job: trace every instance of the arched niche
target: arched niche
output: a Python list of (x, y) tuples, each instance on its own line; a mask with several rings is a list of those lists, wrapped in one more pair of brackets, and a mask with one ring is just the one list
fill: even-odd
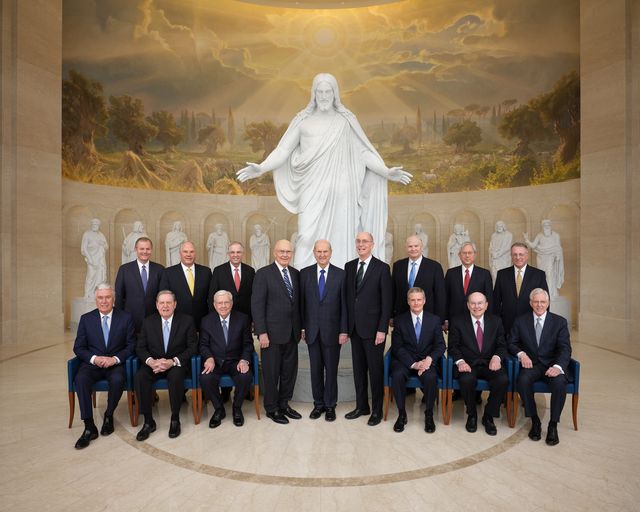
[(157, 259), (155, 260), (166, 266), (168, 261), (167, 255), (166, 240), (167, 235), (173, 228), (175, 222), (181, 222), (182, 230), (186, 235), (188, 240), (193, 241), (196, 246), (197, 261), (206, 261), (206, 252), (203, 247), (199, 247), (197, 241), (192, 238), (193, 234), (190, 230), (190, 226), (186, 217), (182, 212), (176, 211), (168, 211), (162, 215), (158, 221), (156, 232), (159, 233), (159, 239), (157, 244), (157, 248), (155, 252)]
[[(449, 260), (449, 248), (450, 244), (453, 240), (452, 236), (456, 225), (461, 224), (464, 230), (468, 232), (469, 239), (476, 244), (478, 253), (476, 259), (476, 263), (480, 266), (485, 266), (484, 261), (485, 260), (483, 242), (484, 229), (483, 224), (479, 215), (473, 211), (468, 209), (464, 209), (456, 213), (453, 217), (448, 227), (448, 231), (443, 237), (445, 257), (441, 262), (444, 270), (459, 264), (453, 265)], [(454, 250), (455, 254), (457, 255), (458, 250)]]
[[(121, 209), (115, 214), (113, 222), (113, 243), (110, 243), (110, 275), (114, 281), (117, 270), (122, 263), (122, 249), (123, 243), (127, 235), (133, 231), (133, 225), (136, 221), (140, 221), (144, 226), (144, 230), (151, 239), (147, 223), (142, 215), (136, 209)], [(157, 255), (153, 254), (154, 261)]]
[(215, 266), (211, 260), (211, 256), (209, 248), (209, 239), (215, 231), (218, 224), (221, 224), (224, 232), (226, 232), (230, 244), (233, 239), (231, 231), (231, 224), (228, 218), (225, 214), (218, 212), (213, 212), (205, 217), (202, 223), (202, 227), (201, 240), (203, 241), (201, 250), (202, 254), (200, 258), (200, 263), (210, 267)]
[(400, 259), (406, 256), (404, 247), (407, 236), (415, 234), (418, 228), (417, 225), (420, 225), (422, 230), (427, 236), (428, 251), (427, 256), (432, 259), (440, 261), (441, 256), (440, 251), (438, 223), (435, 217), (431, 214), (427, 212), (420, 212), (412, 217), (407, 227), (405, 239), (398, 241), (400, 250), (402, 256), (398, 255), (395, 259)]
[(273, 261), (272, 253), (274, 245), (276, 241), (275, 223), (265, 215), (258, 213), (252, 213), (244, 220), (244, 231), (245, 257), (245, 261), (253, 266), (253, 251), (251, 247), (251, 237), (255, 234), (255, 230), (257, 225), (262, 228), (262, 232), (267, 234), (270, 243), (269, 247), (269, 262)]
[(528, 226), (527, 215), (522, 209), (513, 207), (500, 210), (494, 217), (492, 222), (486, 226), (485, 233), (485, 243), (482, 252), (489, 269), (490, 264), (489, 255), (489, 247), (491, 236), (495, 231), (495, 225), (500, 220), (504, 222), (506, 226), (506, 230), (512, 234), (512, 243), (519, 241), (523, 243), (523, 232), (527, 232)]

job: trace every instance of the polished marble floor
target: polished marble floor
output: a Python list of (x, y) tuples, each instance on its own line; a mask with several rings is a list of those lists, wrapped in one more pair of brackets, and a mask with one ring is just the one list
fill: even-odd
[[(569, 399), (559, 428), (560, 444), (554, 448), (527, 438), (529, 424), (520, 413), (516, 428), (509, 429), (504, 418), (497, 420), (498, 436), (489, 438), (481, 428), (475, 435), (465, 432), (462, 404), (455, 402), (452, 423), (446, 427), (438, 414), (436, 434), (424, 433), (419, 401), (409, 400), (409, 425), (400, 435), (391, 430), (397, 413), (392, 405), (388, 421), (374, 428), (366, 426), (366, 418), (348, 421), (342, 417), (354, 403), (339, 404), (336, 423), (307, 419), (311, 404), (293, 404), (305, 417), (288, 425), (277, 425), (264, 417), (258, 421), (252, 403), (244, 402), (245, 427), (234, 427), (229, 416), (217, 430), (208, 429), (209, 409), (204, 410), (202, 424), (194, 425), (189, 406), (182, 407), (182, 436), (168, 439), (168, 399), (161, 391), (157, 415), (158, 430), (143, 444), (135, 440), (136, 429), (129, 425), (125, 396), (116, 412), (116, 433), (93, 442), (81, 452), (72, 447), (83, 429), (77, 409), (73, 428), (67, 429), (68, 411), (65, 362), (71, 356), (73, 336), (66, 334), (31, 346), (0, 343), (0, 511), (60, 510), (107, 511), (200, 511), (356, 511), (497, 510), (599, 511), (640, 510), (639, 442), (640, 426), (640, 359), (637, 346), (614, 350), (580, 343), (574, 333), (574, 356), (582, 362), (579, 431), (573, 431)], [(105, 406), (105, 396), (98, 396), (97, 426)], [(546, 398), (538, 397), (546, 426)]]

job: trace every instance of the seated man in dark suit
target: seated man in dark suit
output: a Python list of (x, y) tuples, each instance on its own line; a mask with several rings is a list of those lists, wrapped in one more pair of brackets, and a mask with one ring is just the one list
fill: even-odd
[(425, 310), (426, 297), (424, 292), (421, 288), (413, 287), (408, 290), (407, 299), (410, 310), (397, 316), (394, 320), (394, 327), (391, 346), (392, 354), (391, 368), (392, 388), (399, 413), (398, 418), (393, 427), (395, 432), (402, 432), (407, 421), (407, 416), (405, 408), (406, 382), (410, 376), (418, 376), (421, 382), (426, 404), (425, 415), (425, 432), (430, 433), (435, 432), (435, 424), (433, 418), (433, 409), (437, 392), (437, 379), (440, 360), (445, 351), (441, 319)]
[(488, 380), (490, 388), (490, 394), (481, 420), (487, 434), (496, 436), (497, 430), (492, 418), (499, 417), (501, 403), (507, 390), (509, 380), (503, 365), (508, 355), (504, 332), (500, 318), (486, 313), (488, 306), (487, 297), (482, 292), (475, 292), (468, 295), (467, 306), (470, 314), (454, 317), (449, 331), (448, 350), (456, 365), (455, 374), (460, 384), (461, 395), (465, 402), (468, 416), (466, 426), (467, 432), (475, 432), (477, 428), (477, 419), (475, 390), (478, 378)]
[(158, 313), (147, 317), (144, 321), (136, 348), (137, 355), (143, 363), (133, 379), (140, 412), (144, 415), (144, 423), (136, 438), (139, 442), (145, 440), (157, 429), (152, 413), (153, 393), (153, 382), (159, 378), (167, 378), (171, 412), (169, 437), (174, 438), (179, 436), (181, 432), (179, 414), (184, 394), (184, 377), (189, 374), (191, 366), (191, 358), (197, 352), (197, 336), (193, 320), (190, 316), (177, 313), (175, 294), (168, 290), (161, 290), (158, 294), (156, 304)]
[(535, 441), (541, 440), (541, 422), (538, 415), (533, 390), (533, 384), (542, 378), (551, 386), (550, 417), (546, 439), (547, 445), (555, 445), (559, 443), (557, 427), (566, 398), (567, 374), (571, 357), (570, 337), (567, 322), (564, 318), (548, 311), (549, 305), (549, 296), (547, 291), (541, 288), (536, 288), (530, 292), (530, 303), (533, 313), (527, 313), (520, 316), (514, 322), (509, 343), (509, 351), (518, 357), (521, 367), (517, 385), (517, 389), (523, 402), (526, 417), (530, 417), (532, 421), (529, 437)]
[(122, 395), (126, 383), (125, 361), (133, 352), (135, 344), (135, 329), (133, 319), (129, 313), (114, 309), (115, 296), (111, 285), (104, 283), (95, 288), (96, 309), (81, 316), (73, 351), (81, 362), (74, 380), (82, 418), (85, 424), (84, 430), (74, 447), (80, 449), (87, 447), (91, 440), (97, 439), (98, 431), (93, 419), (92, 396), (93, 385), (99, 380), (106, 379), (109, 383), (108, 400), (101, 432), (104, 437), (114, 432), (113, 413)]
[(217, 428), (226, 416), (226, 413), (219, 387), (220, 378), (225, 374), (230, 375), (235, 385), (235, 390), (233, 404), (233, 424), (240, 427), (245, 423), (241, 408), (245, 396), (249, 390), (252, 379), (252, 375), (249, 369), (249, 363), (253, 350), (253, 342), (251, 334), (251, 328), (248, 316), (238, 311), (231, 313), (233, 305), (233, 297), (230, 291), (220, 290), (214, 294), (213, 305), (215, 312), (204, 317), (201, 324), (200, 335), (200, 353), (204, 361), (204, 368), (200, 377), (201, 386), (207, 398), (211, 400), (214, 411), (209, 423), (209, 428)]

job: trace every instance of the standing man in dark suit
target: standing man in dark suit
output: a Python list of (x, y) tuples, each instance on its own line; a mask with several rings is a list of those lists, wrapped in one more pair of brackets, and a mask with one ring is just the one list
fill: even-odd
[(516, 317), (532, 311), (529, 300), (529, 293), (536, 288), (541, 288), (548, 291), (545, 272), (528, 264), (529, 248), (523, 243), (517, 242), (511, 245), (512, 266), (498, 271), (493, 294), (493, 312), (501, 317), (507, 338), (510, 336), (511, 328)]
[(393, 310), (393, 317), (409, 310), (407, 302), (407, 292), (412, 287), (418, 287), (423, 289), (427, 298), (426, 307), (428, 312), (437, 315), (443, 323), (446, 315), (446, 295), (443, 270), (441, 264), (423, 256), (423, 244), (419, 237), (413, 235), (406, 238), (406, 252), (408, 257), (395, 262), (393, 266), (393, 295), (394, 299)]
[(179, 414), (184, 394), (184, 378), (191, 370), (191, 358), (197, 352), (197, 337), (193, 319), (189, 316), (177, 312), (175, 294), (169, 290), (161, 290), (158, 294), (156, 304), (158, 314), (151, 315), (144, 320), (136, 348), (137, 355), (143, 363), (133, 379), (140, 412), (144, 415), (144, 423), (136, 438), (139, 442), (145, 440), (157, 429), (152, 415), (153, 391), (153, 382), (159, 378), (167, 378), (171, 412), (169, 438), (179, 437), (181, 431)]
[(275, 262), (258, 270), (254, 280), (251, 299), (254, 330), (259, 339), (264, 383), (264, 406), (268, 417), (278, 424), (285, 424), (289, 422), (287, 418), (300, 419), (301, 415), (288, 405), (292, 397), (298, 370), (298, 343), (301, 337), (300, 298), (299, 272), (289, 265), (293, 252), (291, 243), (287, 240), (280, 240), (275, 244), (274, 251)]
[(570, 337), (566, 319), (549, 311), (549, 295), (546, 289), (536, 288), (530, 292), (530, 303), (533, 313), (526, 313), (518, 317), (514, 322), (509, 343), (509, 352), (518, 357), (521, 367), (517, 385), (517, 389), (522, 399), (526, 417), (530, 417), (532, 422), (528, 437), (535, 441), (541, 440), (541, 422), (538, 415), (532, 385), (541, 378), (551, 386), (550, 417), (546, 439), (547, 445), (555, 445), (559, 443), (557, 427), (565, 401), (571, 350)]
[(213, 305), (213, 298), (215, 293), (220, 290), (225, 290), (231, 292), (233, 299), (233, 312), (239, 311), (249, 316), (251, 323), (251, 296), (253, 281), (255, 274), (255, 270), (250, 266), (242, 262), (244, 251), (243, 245), (239, 242), (232, 242), (229, 246), (228, 253), (229, 261), (217, 266), (213, 271), (209, 289), (209, 305)]
[(345, 289), (345, 271), (329, 263), (333, 250), (328, 240), (317, 240), (314, 245), (314, 256), (317, 263), (301, 270), (300, 279), (303, 337), (308, 345), (310, 364), (312, 391), (315, 406), (310, 414), (310, 419), (318, 419), (324, 412), (326, 421), (336, 420), (335, 410), (338, 395), (337, 376), (341, 345), (347, 342), (347, 311)]
[[(354, 419), (371, 413), (367, 425), (374, 426), (379, 424), (382, 419), (383, 391), (384, 387), (384, 366), (383, 361), (386, 336), (392, 309), (392, 286), (389, 266), (371, 255), (374, 244), (373, 236), (367, 232), (359, 232), (356, 238), (357, 258), (346, 263), (345, 267), (346, 277), (346, 294), (348, 314), (348, 331), (352, 344), (353, 371), (356, 393), (356, 409), (344, 415), (346, 419)], [(368, 376), (370, 380), (372, 396), (372, 411), (369, 407), (368, 392)]]
[(488, 380), (490, 388), (490, 393), (482, 419), (482, 424), (489, 435), (496, 435), (497, 431), (493, 418), (500, 416), (500, 406), (508, 387), (508, 377), (504, 367), (508, 354), (504, 331), (500, 318), (487, 313), (489, 304), (485, 295), (481, 291), (468, 294), (467, 305), (469, 314), (454, 317), (449, 331), (448, 350), (456, 365), (455, 376), (459, 379), (461, 395), (465, 402), (467, 413), (466, 431), (471, 432), (477, 431), (477, 419), (475, 391), (478, 378)]
[(109, 383), (108, 400), (101, 432), (104, 437), (114, 432), (113, 413), (122, 395), (126, 382), (125, 361), (133, 352), (135, 344), (135, 329), (132, 317), (129, 313), (114, 309), (114, 291), (110, 284), (104, 283), (97, 286), (95, 293), (96, 309), (81, 316), (73, 351), (81, 362), (74, 380), (82, 418), (85, 424), (84, 432), (74, 445), (76, 449), (85, 448), (98, 437), (98, 431), (93, 419), (93, 411), (91, 398), (93, 385), (99, 380), (106, 379)]
[(244, 422), (242, 404), (245, 396), (249, 390), (252, 380), (252, 375), (249, 369), (249, 363), (253, 350), (253, 342), (249, 317), (240, 311), (232, 311), (233, 305), (233, 297), (231, 292), (224, 290), (219, 290), (214, 294), (213, 305), (215, 312), (204, 317), (201, 324), (200, 337), (200, 353), (204, 361), (204, 368), (200, 377), (201, 386), (205, 394), (211, 401), (214, 408), (214, 412), (209, 423), (209, 428), (217, 428), (226, 416), (226, 413), (219, 387), (220, 378), (225, 374), (231, 375), (235, 388), (232, 413), (234, 426), (242, 426)]
[(157, 263), (150, 261), (153, 245), (151, 240), (146, 237), (140, 237), (135, 244), (136, 260), (120, 265), (115, 282), (116, 308), (130, 313), (134, 320), (136, 333), (140, 332), (144, 318), (156, 312), (155, 304), (157, 292), (159, 291), (160, 277), (164, 267)]
[(405, 407), (406, 389), (406, 382), (410, 376), (417, 376), (421, 382), (426, 404), (425, 415), (425, 432), (430, 433), (435, 432), (435, 424), (433, 418), (433, 409), (437, 393), (437, 379), (440, 360), (445, 351), (445, 346), (440, 318), (425, 310), (426, 297), (423, 289), (416, 287), (411, 287), (407, 294), (407, 300), (410, 310), (400, 314), (395, 318), (391, 349), (392, 353), (391, 367), (392, 387), (399, 414), (393, 428), (397, 432), (402, 432), (407, 422), (407, 416)]
[(176, 313), (189, 315), (193, 318), (196, 328), (199, 329), (202, 318), (209, 313), (209, 307), (207, 303), (211, 277), (211, 271), (208, 267), (196, 264), (196, 253), (194, 243), (185, 240), (180, 246), (180, 263), (164, 269), (160, 280), (160, 290), (171, 290), (175, 295), (177, 302)]

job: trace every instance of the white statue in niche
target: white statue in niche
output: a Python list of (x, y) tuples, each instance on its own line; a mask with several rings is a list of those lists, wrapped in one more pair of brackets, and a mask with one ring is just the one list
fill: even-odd
[(251, 235), (249, 244), (251, 249), (251, 263), (255, 270), (269, 265), (270, 251), (270, 241), (267, 233), (265, 232), (260, 224), (256, 224), (254, 227), (254, 234)]
[(512, 265), (510, 252), (513, 239), (512, 233), (508, 231), (504, 221), (498, 220), (495, 225), (495, 230), (491, 237), (489, 247), (489, 252), (490, 270), (494, 284), (496, 279), (498, 271)]
[(414, 231), (415, 235), (419, 238), (422, 243), (423, 249), (423, 257), (427, 258), (429, 250), (428, 245), (428, 234), (424, 232), (421, 223), (416, 223), (414, 227)]
[(140, 221), (135, 221), (133, 224), (132, 231), (124, 238), (122, 246), (122, 264), (124, 264), (135, 260), (137, 256), (135, 249), (135, 245), (138, 239), (142, 237), (147, 237), (143, 223)]
[(372, 233), (375, 243), (373, 255), (384, 260), (384, 239), (387, 222), (387, 180), (408, 184), (413, 176), (399, 167), (388, 168), (363, 131), (354, 114), (341, 104), (337, 80), (331, 74), (321, 73), (314, 77), (309, 105), (295, 116), (276, 148), (261, 164), (251, 163), (236, 173), (240, 182), (258, 177), (272, 170), (278, 199), (287, 210), (298, 215), (298, 238), (294, 266), (300, 268), (314, 263), (313, 246), (317, 239), (329, 239), (333, 249), (332, 262), (341, 267), (347, 261), (356, 257), (354, 238), (362, 230)]
[(223, 224), (217, 223), (213, 232), (210, 233), (207, 242), (206, 246), (208, 250), (209, 258), (209, 266), (212, 270), (217, 266), (228, 261), (228, 249), (230, 241), (228, 235), (224, 229)]
[(94, 297), (95, 288), (100, 284), (106, 281), (107, 275), (106, 252), (108, 248), (108, 244), (104, 235), (100, 230), (101, 221), (95, 218), (90, 221), (90, 229), (84, 232), (81, 243), (81, 253), (87, 265), (87, 273), (85, 281), (84, 294), (85, 298), (90, 299)]
[(391, 265), (393, 258), (393, 234), (387, 231), (385, 235), (385, 262)]
[(176, 221), (173, 225), (172, 230), (167, 234), (165, 239), (166, 255), (166, 267), (178, 264), (180, 261), (180, 246), (183, 242), (188, 240), (187, 234), (183, 232), (182, 222)]
[(545, 271), (550, 297), (556, 297), (559, 295), (558, 290), (561, 288), (564, 281), (564, 270), (563, 251), (561, 246), (560, 237), (557, 232), (552, 231), (552, 224), (550, 220), (546, 219), (541, 222), (542, 228), (542, 232), (537, 234), (534, 240), (530, 241), (527, 233), (523, 233), (524, 242), (537, 254), (537, 267)]
[(448, 268), (452, 268), (462, 264), (459, 256), (459, 252), (463, 244), (471, 241), (469, 237), (469, 233), (462, 224), (456, 223), (454, 226), (454, 230), (450, 237), (447, 245), (448, 255)]

